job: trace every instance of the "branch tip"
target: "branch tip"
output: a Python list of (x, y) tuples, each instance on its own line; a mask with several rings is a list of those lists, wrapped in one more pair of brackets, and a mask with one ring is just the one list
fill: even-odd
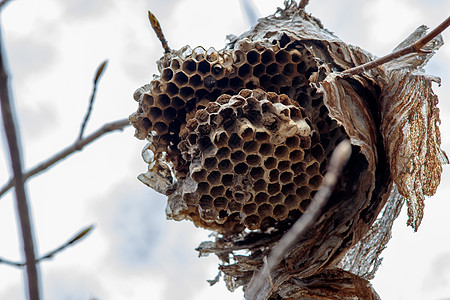
[(150, 11), (148, 11), (148, 18), (153, 29), (161, 43), (165, 53), (169, 53), (171, 50), (168, 45), (168, 43), (164, 35), (160, 24), (155, 15)]
[(450, 26), (450, 17), (449, 17), (430, 32), (412, 44), (391, 53), (382, 57), (361, 65), (348, 69), (340, 73), (341, 77), (345, 77), (359, 74), (401, 57), (411, 53), (415, 53), (428, 54), (433, 52), (422, 48), (442, 32), (448, 27)]

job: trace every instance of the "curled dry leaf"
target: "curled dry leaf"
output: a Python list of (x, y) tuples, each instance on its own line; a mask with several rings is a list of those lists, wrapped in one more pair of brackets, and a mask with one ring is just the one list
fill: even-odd
[[(138, 110), (129, 117), (136, 130), (136, 137), (150, 141), (142, 153), (149, 170), (138, 178), (156, 191), (168, 196), (167, 217), (177, 220), (187, 220), (218, 233), (215, 240), (202, 243), (198, 249), (200, 255), (216, 254), (223, 263), (220, 267), (229, 290), (244, 285), (248, 299), (289, 299), (295, 295), (327, 295), (334, 299), (348, 299), (357, 296), (367, 299), (378, 299), (376, 293), (366, 286), (379, 265), (379, 255), (389, 239), (392, 223), (406, 198), (411, 224), (416, 230), (423, 215), (423, 197), (435, 193), (446, 157), (440, 148), (439, 119), (436, 96), (432, 92), (431, 83), (434, 79), (424, 74), (422, 68), (433, 53), (410, 55), (360, 74), (344, 77), (340, 72), (375, 59), (370, 53), (341, 41), (293, 1), (287, 1), (285, 9), (280, 9), (273, 15), (259, 20), (257, 25), (237, 38), (233, 37), (223, 50), (184, 47), (179, 50), (170, 50), (157, 62), (160, 73), (153, 81), (137, 90), (133, 96), (139, 103)], [(279, 239), (305, 211), (322, 183), (330, 156), (337, 144), (346, 138), (352, 143), (352, 155), (320, 217), (285, 255), (281, 263), (268, 274), (268, 284), (263, 292), (252, 290), (251, 280)], [(421, 27), (402, 44), (410, 43), (422, 35), (425, 29)], [(428, 45), (429, 50), (436, 49), (443, 43), (439, 36)], [(332, 295), (324, 288), (332, 283), (337, 286)], [(248, 250), (248, 255), (238, 255), (237, 250)], [(386, 203), (383, 214), (376, 220)]]

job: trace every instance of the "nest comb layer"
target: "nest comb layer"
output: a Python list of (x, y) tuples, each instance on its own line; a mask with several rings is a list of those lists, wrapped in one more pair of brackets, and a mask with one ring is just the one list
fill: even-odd
[(285, 36), (281, 39), (267, 40), (254, 42), (246, 38), (235, 43), (235, 49), (217, 51), (211, 48), (207, 51), (200, 47), (192, 50), (187, 46), (162, 58), (158, 64), (162, 75), (136, 91), (135, 98), (139, 103), (138, 111), (130, 117), (138, 138), (149, 139), (155, 159), (149, 162), (149, 172), (140, 176), (143, 182), (151, 186), (163, 167), (155, 168), (155, 162), (161, 157), (170, 166), (171, 172), (167, 171), (165, 188), (157, 190), (169, 196), (167, 215), (175, 220), (188, 219), (200, 226), (222, 232), (235, 232), (245, 229), (264, 229), (291, 216), (298, 217), (305, 209), (322, 182), (322, 178), (330, 152), (340, 140), (347, 137), (343, 128), (330, 118), (322, 96), (310, 81), (319, 78), (318, 67), (312, 53), (302, 44)]

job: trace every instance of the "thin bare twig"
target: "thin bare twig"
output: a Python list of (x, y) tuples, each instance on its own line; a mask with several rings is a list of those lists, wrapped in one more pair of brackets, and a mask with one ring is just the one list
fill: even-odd
[(25, 263), (13, 262), (15, 261), (8, 260), (0, 257), (0, 263), (8, 265), (15, 267), (20, 267), (20, 268), (25, 266)]
[(1, 24), (0, 27), (0, 87), (1, 107), (4, 129), (8, 143), (11, 165), (13, 176), (13, 182), (15, 186), (15, 194), (18, 216), (20, 223), (20, 228), (25, 255), (27, 279), (28, 283), (28, 296), (30, 300), (38, 300), (40, 297), (39, 284), (39, 280), (35, 258), (35, 252), (34, 235), (32, 227), (31, 215), (25, 190), (25, 179), (23, 175), (22, 168), (21, 143), (17, 133), (12, 107), (12, 95), (9, 86), (8, 74), (6, 70), (6, 60), (4, 53), (3, 37), (1, 35)]
[(53, 250), (42, 256), (38, 259), (35, 261), (38, 263), (42, 262), (43, 260), (50, 259), (55, 255), (62, 251), (66, 248), (80, 241), (88, 235), (95, 227), (94, 225), (88, 225), (90, 226), (85, 227), (65, 243), (57, 248)]
[[(269, 256), (265, 262), (260, 272), (255, 274), (247, 288), (251, 295), (253, 291), (264, 291), (263, 287), (272, 282), (271, 277), (271, 272), (281, 261), (285, 254), (306, 230), (310, 226), (316, 221), (322, 208), (326, 203), (331, 195), (338, 179), (351, 154), (351, 145), (349, 141), (345, 140), (335, 148), (331, 157), (330, 162), (321, 187), (315, 195), (304, 214), (298, 219), (287, 233), (285, 233), (276, 246), (272, 250)], [(252, 295), (249, 299), (253, 299)]]
[[(37, 259), (35, 261), (36, 264), (48, 259), (50, 259), (57, 254), (62, 251), (66, 248), (80, 241), (84, 238), (93, 230), (95, 226), (94, 225), (90, 225), (86, 227), (85, 227), (70, 239), (62, 245)], [(25, 266), (25, 263), (21, 263), (1, 258), (0, 259), (0, 263), (1, 263), (16, 267), (21, 267)]]
[(425, 45), (433, 39), (443, 31), (450, 25), (450, 17), (449, 17), (433, 30), (409, 46), (403, 48), (393, 52), (387, 55), (372, 61), (356, 67), (343, 71), (340, 75), (344, 77), (359, 74), (393, 60), (411, 53), (427, 53), (428, 51), (422, 49)]
[[(74, 143), (66, 148), (55, 154), (46, 160), (35, 166), (25, 173), (24, 174), (24, 180), (27, 180), (31, 177), (47, 169), (63, 159), (74, 153), (83, 149), (87, 145), (99, 138), (105, 134), (117, 130), (121, 130), (126, 127), (130, 125), (128, 119), (123, 119), (117, 121), (111, 122), (104, 125), (91, 134), (84, 138), (80, 140), (78, 140)], [(2, 197), (8, 190), (14, 186), (14, 182), (11, 178), (0, 190), (0, 197)]]
[(164, 36), (161, 26), (155, 15), (149, 11), (148, 12), (148, 18), (152, 27), (161, 43), (165, 53), (169, 53), (171, 50), (168, 45), (168, 43)]
[(87, 112), (83, 122), (81, 128), (78, 138), (78, 140), (81, 140), (83, 136), (85, 128), (89, 119), (92, 109), (95, 98), (97, 87), (98, 82), (107, 66), (108, 60), (104, 60), (99, 66), (96, 71), (96, 74), (93, 80), (93, 87), (91, 95)]

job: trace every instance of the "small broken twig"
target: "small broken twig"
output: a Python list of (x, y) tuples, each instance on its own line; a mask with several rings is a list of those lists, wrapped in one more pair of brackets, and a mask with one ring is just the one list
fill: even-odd
[(1, 107), (4, 129), (7, 141), (13, 177), (11, 181), (15, 186), (15, 194), (18, 217), (20, 222), (20, 228), (25, 256), (26, 273), (26, 277), (28, 289), (28, 298), (31, 300), (36, 300), (40, 299), (39, 282), (39, 277), (35, 260), (35, 241), (32, 226), (31, 214), (25, 189), (25, 179), (23, 174), (21, 141), (17, 132), (14, 118), (12, 93), (9, 89), (9, 80), (6, 65), (6, 59), (3, 52), (6, 48), (3, 43), (3, 38), (1, 35), (2, 30), (0, 25), (0, 96)]
[(86, 115), (82, 124), (78, 138), (78, 140), (81, 140), (83, 136), (85, 128), (89, 119), (92, 109), (95, 98), (97, 87), (98, 82), (107, 66), (108, 60), (106, 60), (101, 63), (97, 69), (96, 74), (94, 77), (93, 82), (93, 87), (89, 103), (88, 109), (86, 113)]
[(261, 292), (267, 291), (267, 286), (270, 286), (272, 281), (271, 274), (272, 270), (280, 263), (286, 253), (304, 232), (307, 228), (313, 224), (318, 217), (321, 210), (328, 200), (332, 193), (339, 177), (351, 154), (351, 143), (347, 140), (343, 140), (335, 149), (331, 157), (329, 166), (323, 180), (323, 184), (315, 195), (304, 214), (295, 222), (289, 231), (285, 233), (276, 246), (272, 250), (259, 273), (255, 273), (249, 285), (246, 290), (246, 297), (251, 296), (247, 299), (257, 299), (253, 296)]
[[(83, 149), (87, 145), (99, 138), (105, 134), (117, 130), (121, 130), (126, 127), (130, 125), (128, 119), (124, 119), (116, 121), (105, 124), (87, 137), (81, 139), (47, 159), (23, 174), (24, 176), (24, 181), (35, 175), (47, 169), (55, 164), (61, 160), (74, 153)], [(0, 198), (4, 194), (11, 188), (15, 185), (13, 179), (10, 179), (0, 190)]]
[(425, 45), (433, 39), (443, 31), (450, 25), (450, 17), (449, 17), (430, 32), (409, 46), (402, 48), (387, 55), (382, 57), (359, 66), (348, 69), (340, 73), (341, 76), (345, 77), (362, 73), (371, 69), (379, 66), (383, 64), (401, 57), (411, 53), (427, 53), (427, 51), (422, 49)]
[(148, 18), (152, 27), (161, 43), (165, 53), (169, 53), (171, 50), (168, 45), (168, 43), (164, 36), (161, 26), (155, 15), (149, 11), (148, 12)]

